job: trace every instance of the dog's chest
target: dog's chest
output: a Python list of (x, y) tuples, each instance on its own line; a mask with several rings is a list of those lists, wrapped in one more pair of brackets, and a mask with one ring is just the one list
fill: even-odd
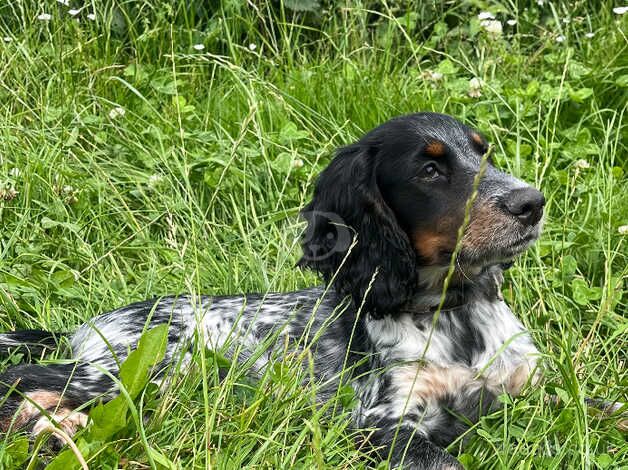
[[(518, 388), (523, 385), (534, 368), (538, 352), (526, 330), (504, 302), (498, 299), (492, 300), (480, 299), (456, 309), (441, 312), (436, 320), (432, 314), (404, 314), (394, 319), (390, 318), (368, 321), (367, 330), (377, 352), (384, 363), (405, 362), (415, 362), (443, 368), (452, 367), (458, 370), (467, 369), (474, 376), (479, 377), (495, 387)], [(517, 377), (516, 384), (512, 387), (513, 375)]]

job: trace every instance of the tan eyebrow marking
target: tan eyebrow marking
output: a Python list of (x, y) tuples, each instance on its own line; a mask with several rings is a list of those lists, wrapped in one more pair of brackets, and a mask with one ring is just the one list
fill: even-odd
[(445, 153), (445, 146), (442, 142), (438, 141), (433, 141), (426, 146), (425, 151), (428, 155), (435, 158), (438, 157), (442, 157)]
[(477, 144), (483, 147), (485, 146), (485, 144), (482, 138), (479, 134), (475, 133), (474, 132), (471, 136), (472, 140)]

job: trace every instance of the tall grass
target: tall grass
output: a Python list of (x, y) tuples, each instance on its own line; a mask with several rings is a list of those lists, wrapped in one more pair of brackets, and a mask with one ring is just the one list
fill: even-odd
[[(468, 468), (626, 468), (628, 449), (614, 419), (591, 419), (582, 401), (586, 395), (627, 402), (626, 341), (628, 187), (626, 183), (628, 54), (626, 37), (627, 15), (613, 14), (611, 2), (395, 2), (242, 2), (92, 1), (73, 18), (63, 3), (16, 0), (0, 6), (0, 327), (69, 330), (98, 313), (139, 299), (181, 292), (218, 294), (297, 289), (319, 282), (312, 274), (294, 269), (301, 227), (296, 214), (309, 197), (315, 176), (329, 161), (335, 147), (352, 142), (365, 131), (395, 115), (421, 110), (447, 112), (482, 130), (494, 144), (497, 165), (542, 188), (547, 198), (547, 219), (543, 239), (508, 271), (504, 295), (532, 333), (545, 358), (545, 385), (516, 400), (504, 398), (502, 410), (481, 420), (468, 440), (451, 446)], [(143, 468), (150, 463), (173, 468), (364, 468), (366, 460), (345, 420), (351, 405), (332, 415), (313, 406), (314, 390), (302, 390), (299, 369), (289, 361), (268, 370), (258, 382), (247, 379), (244, 368), (198, 352), (197, 371), (179, 376), (163, 395), (147, 390), (141, 403), (151, 412), (146, 423), (137, 421), (98, 452), (89, 463), (94, 468)], [(29, 458), (33, 466), (51, 457), (28, 455), (22, 438), (7, 435), (0, 444), (0, 458), (7, 467)], [(485, 32), (476, 14), (491, 10), (504, 25), (500, 38)], [(469, 97), (469, 81), (479, 77), (481, 97)], [(544, 400), (550, 392), (562, 398), (558, 406)], [(216, 368), (227, 367), (227, 379), (220, 381)], [(311, 5), (307, 11), (295, 11), (296, 4)]]

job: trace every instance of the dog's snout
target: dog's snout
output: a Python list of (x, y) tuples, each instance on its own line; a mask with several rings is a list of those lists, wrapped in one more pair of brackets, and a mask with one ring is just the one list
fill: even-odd
[(509, 213), (515, 216), (526, 226), (533, 225), (539, 222), (542, 216), (545, 203), (545, 199), (543, 193), (532, 187), (519, 188), (507, 193), (504, 199), (504, 204)]

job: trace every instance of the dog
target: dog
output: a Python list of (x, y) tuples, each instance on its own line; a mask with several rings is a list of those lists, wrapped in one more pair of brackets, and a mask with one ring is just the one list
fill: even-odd
[[(504, 392), (515, 396), (538, 376), (537, 350), (529, 334), (504, 301), (500, 292), (504, 269), (540, 237), (545, 199), (540, 191), (491, 165), (488, 143), (481, 134), (450, 116), (424, 112), (394, 118), (364, 135), (360, 140), (339, 150), (317, 180), (311, 202), (302, 211), (307, 224), (302, 240), (303, 256), (297, 265), (320, 272), (325, 285), (288, 293), (167, 297), (136, 303), (95, 317), (68, 335), (73, 363), (47, 365), (23, 364), (8, 368), (0, 377), (0, 396), (6, 396), (0, 412), (0, 431), (26, 430), (36, 434), (52, 423), (71, 435), (89, 422), (85, 411), (73, 411), (91, 400), (107, 400), (117, 394), (113, 375), (146, 328), (167, 323), (169, 331), (165, 359), (152, 378), (156, 382), (168, 381), (168, 364), (191, 361), (190, 343), (200, 337), (211, 350), (224, 350), (227, 357), (250, 364), (251, 375), (260, 374), (271, 361), (281, 360), (287, 343), (298, 351), (310, 350), (319, 400), (325, 402), (347, 383), (353, 388), (357, 404), (352, 412), (352, 426), (365, 430), (364, 437), (378, 459), (387, 460), (392, 468), (435, 469), (461, 469), (459, 462), (444, 449), (483, 415), (496, 408), (496, 397)], [(23, 345), (35, 348), (55, 348), (58, 338), (44, 331), (28, 331), (0, 334), (0, 349), (4, 351)], [(252, 353), (273, 334), (277, 342), (260, 355)]]

